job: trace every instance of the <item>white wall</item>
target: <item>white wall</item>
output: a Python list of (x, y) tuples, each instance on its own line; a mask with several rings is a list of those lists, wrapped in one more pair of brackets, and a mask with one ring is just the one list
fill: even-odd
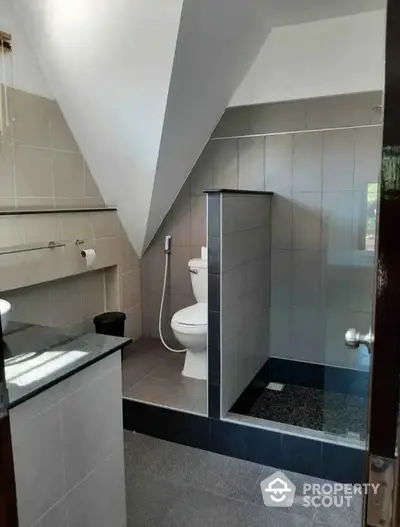
[(369, 91), (382, 90), (384, 73), (385, 9), (365, 13), (315, 22), (277, 28), (272, 30), (260, 52), (228, 106), (238, 106), (325, 96)]
[(177, 36), (183, 0), (114, 0), (69, 0), (65, 2), (54, 0), (12, 0), (19, 17), (24, 25), (43, 71), (107, 203), (117, 205), (121, 221), (140, 256), (147, 221)]
[(270, 29), (269, 23), (270, 3), (257, 0), (220, 0), (216, 2), (212, 0), (185, 0), (183, 9), (169, 94), (149, 219), (146, 236), (146, 243), (150, 242), (202, 151), (227, 106), (232, 95), (242, 79), (249, 66), (257, 55)]
[[(6, 68), (6, 85), (12, 86), (21, 90), (52, 99), (53, 97), (49, 87), (44, 77), (34, 54), (29, 44), (21, 24), (17, 19), (14, 11), (8, 0), (0, 0), (0, 18), (1, 22), (0, 29), (11, 34), (13, 51), (5, 54)], [(4, 83), (2, 67), (0, 68), (0, 82)], [(13, 67), (11, 70), (11, 63)]]

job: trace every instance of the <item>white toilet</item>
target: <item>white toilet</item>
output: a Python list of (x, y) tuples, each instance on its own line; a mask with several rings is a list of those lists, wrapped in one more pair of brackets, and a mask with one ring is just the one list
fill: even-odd
[(207, 380), (208, 376), (207, 367), (207, 319), (208, 315), (207, 298), (207, 282), (208, 272), (206, 259), (199, 258), (190, 260), (188, 264), (191, 280), (193, 290), (197, 303), (181, 310), (174, 314), (171, 321), (171, 327), (176, 338), (183, 347), (187, 349), (184, 367), (182, 373), (185, 376), (193, 378)]

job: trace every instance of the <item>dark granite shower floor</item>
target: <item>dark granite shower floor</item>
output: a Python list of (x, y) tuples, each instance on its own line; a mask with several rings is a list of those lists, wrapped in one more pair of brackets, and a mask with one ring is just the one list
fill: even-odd
[(276, 391), (265, 388), (255, 401), (250, 409), (246, 414), (254, 417), (326, 432), (342, 436), (354, 435), (363, 440), (366, 434), (367, 401), (364, 397), (333, 392), (326, 392), (320, 389), (291, 385), (284, 385), (283, 391)]

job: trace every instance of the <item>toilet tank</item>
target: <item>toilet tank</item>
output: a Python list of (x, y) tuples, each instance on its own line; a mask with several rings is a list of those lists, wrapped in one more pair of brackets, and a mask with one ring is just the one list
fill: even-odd
[(191, 280), (193, 292), (197, 302), (207, 302), (207, 290), (208, 274), (208, 270), (207, 259), (196, 258), (190, 260), (188, 264)]

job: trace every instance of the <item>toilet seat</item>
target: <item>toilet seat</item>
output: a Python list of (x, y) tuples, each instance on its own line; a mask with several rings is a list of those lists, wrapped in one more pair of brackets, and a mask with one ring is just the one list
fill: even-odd
[(208, 314), (207, 303), (198, 303), (182, 309), (175, 313), (171, 321), (171, 327), (176, 330), (185, 333), (203, 333), (207, 331), (207, 322)]

